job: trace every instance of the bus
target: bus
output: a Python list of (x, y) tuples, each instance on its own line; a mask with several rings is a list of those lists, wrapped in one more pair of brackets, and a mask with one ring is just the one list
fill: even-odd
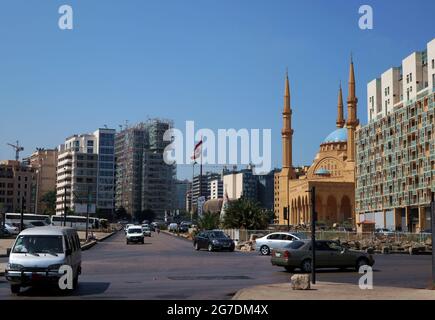
[[(23, 221), (25, 225), (34, 222), (43, 223), (47, 225), (51, 225), (50, 215), (32, 214), (25, 213), (24, 215), (23, 213)], [(21, 213), (6, 213), (5, 216), (5, 223), (10, 224), (16, 226), (20, 225), (21, 221)]]
[[(84, 231), (86, 230), (86, 217), (84, 216), (79, 216), (67, 215), (66, 220), (66, 227), (71, 227), (77, 229), (75, 230)], [(64, 223), (65, 219), (63, 215), (53, 215), (51, 218), (51, 224), (55, 226), (64, 226)], [(90, 217), (88, 223), (88, 228), (91, 229), (95, 229), (99, 228), (99, 220), (98, 218)]]

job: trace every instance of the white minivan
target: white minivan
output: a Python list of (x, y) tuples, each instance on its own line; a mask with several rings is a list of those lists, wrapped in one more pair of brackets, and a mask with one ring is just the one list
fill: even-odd
[(70, 266), (73, 272), (73, 289), (77, 288), (79, 275), (81, 272), (81, 250), (80, 241), (76, 230), (68, 227), (62, 227), (48, 226), (46, 227), (37, 227), (24, 230), (17, 237), (14, 244), (9, 253), (9, 262), (6, 267), (5, 276), (10, 283), (11, 292), (15, 294), (19, 293), (21, 287), (26, 287), (41, 284), (58, 284), (59, 278), (64, 274), (59, 272), (60, 267), (65, 265)]

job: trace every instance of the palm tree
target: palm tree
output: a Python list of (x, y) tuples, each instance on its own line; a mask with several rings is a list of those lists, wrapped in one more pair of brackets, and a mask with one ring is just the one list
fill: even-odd
[(219, 214), (212, 213), (210, 212), (206, 212), (200, 217), (198, 221), (198, 225), (201, 230), (210, 230), (217, 229), (219, 226), (220, 218)]
[(258, 202), (245, 198), (241, 198), (237, 200), (230, 203), (224, 217), (223, 222), (223, 226), (226, 228), (232, 228), (252, 230), (262, 230), (266, 229), (269, 223), (270, 219), (270, 213), (262, 209)]

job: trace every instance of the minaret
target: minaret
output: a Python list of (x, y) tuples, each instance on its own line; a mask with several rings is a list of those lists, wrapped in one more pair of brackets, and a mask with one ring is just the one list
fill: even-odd
[(357, 104), (358, 100), (356, 96), (354, 68), (352, 56), (351, 55), (350, 69), (349, 73), (348, 94), (347, 104), (348, 106), (348, 117), (347, 121), (346, 126), (348, 130), (347, 151), (347, 161), (355, 161), (355, 134), (356, 128), (360, 122), (357, 118)]
[(336, 124), (337, 128), (343, 128), (345, 123), (343, 112), (343, 101), (342, 92), (341, 81), (340, 84), (338, 98), (338, 111)]
[(285, 84), (284, 105), (282, 116), (283, 116), (282, 141), (282, 168), (289, 168), (292, 172), (292, 139), (293, 131), (291, 127), (291, 118), (292, 112), (290, 104), (290, 91), (289, 86), (288, 71), (286, 74)]
[(289, 184), (290, 180), (296, 177), (292, 164), (292, 141), (293, 131), (291, 125), (291, 120), (292, 112), (290, 104), (290, 90), (289, 85), (288, 72), (286, 72), (284, 102), (284, 106), (282, 114), (283, 121), (282, 134), (282, 169), (279, 176), (279, 221), (283, 224), (289, 224), (293, 217), (291, 212), (286, 219), (284, 213), (286, 207), (290, 212), (290, 205)]

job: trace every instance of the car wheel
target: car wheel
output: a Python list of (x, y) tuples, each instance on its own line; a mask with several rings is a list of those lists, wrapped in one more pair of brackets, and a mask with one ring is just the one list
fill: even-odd
[(367, 265), (368, 267), (369, 263), (368, 260), (365, 258), (361, 258), (357, 260), (356, 266), (356, 270), (358, 273), (361, 267)]
[(270, 250), (268, 246), (264, 245), (262, 247), (261, 245), (260, 252), (263, 255), (268, 255), (270, 254)]
[(199, 244), (196, 242), (194, 245), (195, 250), (199, 251), (200, 249)]
[(211, 252), (213, 251), (213, 246), (214, 245), (210, 244), (208, 246), (208, 251)]
[(232, 252), (236, 251), (235, 250), (235, 247), (233, 246), (232, 246), (229, 251)]
[(19, 294), (20, 292), (20, 285), (11, 285), (10, 288), (12, 294)]
[(294, 267), (287, 266), (285, 267), (284, 267), (287, 272), (294, 272), (295, 267), (294, 269)]
[(309, 259), (304, 260), (301, 264), (301, 269), (303, 273), (307, 273), (311, 272), (312, 266), (311, 260)]
[(127, 239), (126, 244), (129, 245), (129, 241)]

